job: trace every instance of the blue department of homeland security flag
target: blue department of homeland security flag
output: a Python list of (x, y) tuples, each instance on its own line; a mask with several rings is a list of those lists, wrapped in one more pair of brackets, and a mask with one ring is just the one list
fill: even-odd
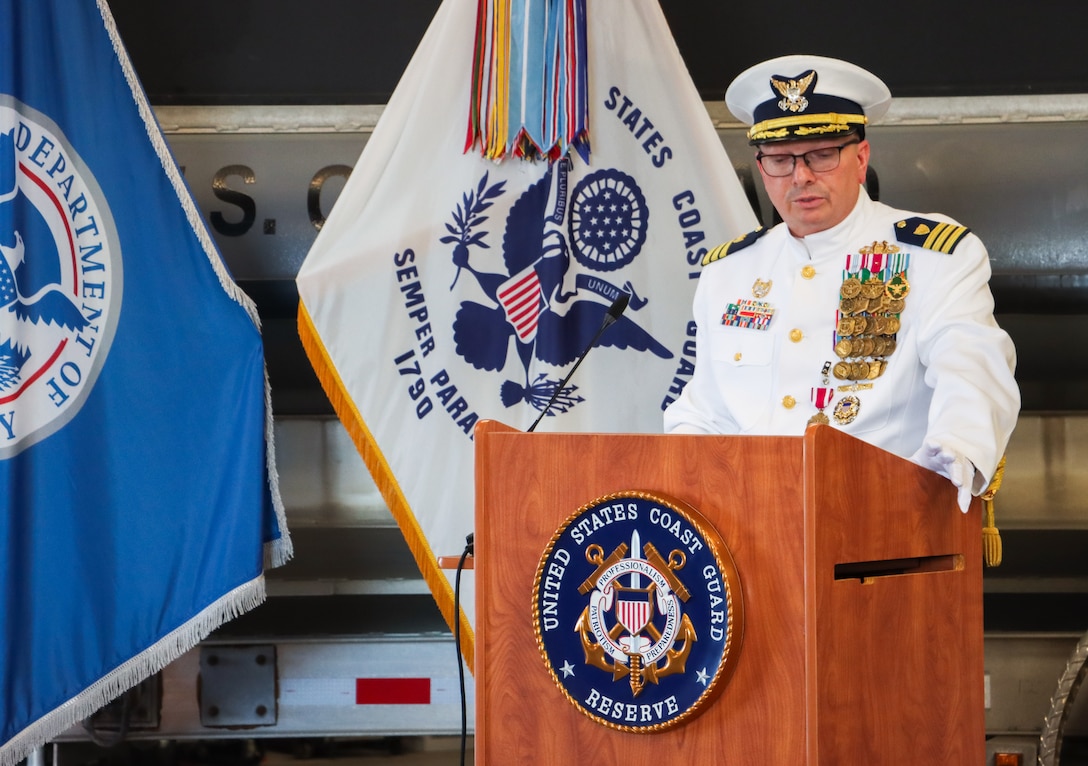
[[(440, 570), (437, 556), (458, 556), (473, 525), (473, 426), (484, 417), (528, 429), (622, 291), (630, 294), (630, 304), (560, 395), (539, 430), (661, 433), (662, 411), (694, 371), (691, 301), (705, 251), (755, 227), (755, 216), (675, 45), (657, 0), (587, 2), (589, 160), (576, 151), (557, 162), (494, 161), (464, 147), (472, 92), (477, 0), (444, 0), (299, 272), (300, 334), (318, 374), (389, 505), (447, 621), (461, 620), (469, 660), (474, 655), (472, 582), (464, 578), (464, 615), (454, 616), (453, 572)], [(512, 130), (498, 132), (495, 144), (505, 144)], [(488, 77), (488, 83), (510, 78), (502, 73)]]
[(228, 276), (171, 156), (121, 44), (106, 4), (88, 0), (0, 0), (0, 559), (0, 766), (9, 766), (189, 649), (221, 623), (264, 600), (263, 567), (287, 560), (290, 550), (274, 469), (266, 377), (255, 309)]

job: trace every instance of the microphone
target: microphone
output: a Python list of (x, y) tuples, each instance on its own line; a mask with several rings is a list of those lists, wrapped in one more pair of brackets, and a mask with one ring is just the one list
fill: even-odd
[(609, 308), (598, 330), (570, 370), (555, 389), (551, 397), (527, 432), (533, 432), (542, 419), (549, 411), (551, 407), (574, 373), (593, 347), (594, 347), (604, 331), (618, 320), (626, 309), (630, 300), (630, 293), (621, 292)]

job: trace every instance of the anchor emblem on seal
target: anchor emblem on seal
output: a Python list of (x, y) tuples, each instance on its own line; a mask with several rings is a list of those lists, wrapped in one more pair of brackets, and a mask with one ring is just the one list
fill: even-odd
[(579, 617), (575, 629), (580, 635), (586, 663), (612, 674), (614, 682), (627, 676), (633, 696), (638, 696), (647, 682), (656, 684), (660, 678), (685, 672), (685, 665), (693, 643), (699, 639), (690, 619), (683, 611), (681, 604), (690, 598), (690, 593), (675, 574), (687, 564), (683, 550), (673, 550), (666, 561), (651, 542), (641, 546), (637, 529), (632, 534), (631, 544), (620, 543), (607, 558), (599, 544), (586, 547), (586, 559), (598, 568), (578, 588), (582, 595), (590, 594), (589, 603)]

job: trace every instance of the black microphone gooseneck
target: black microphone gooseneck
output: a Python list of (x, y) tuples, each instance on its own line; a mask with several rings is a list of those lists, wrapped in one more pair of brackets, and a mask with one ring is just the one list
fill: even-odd
[(555, 389), (551, 397), (537, 418), (526, 432), (533, 432), (542, 419), (547, 413), (574, 373), (607, 328), (617, 321), (626, 309), (631, 297), (628, 292), (621, 292), (608, 310), (599, 329), (581, 354), (574, 365)]

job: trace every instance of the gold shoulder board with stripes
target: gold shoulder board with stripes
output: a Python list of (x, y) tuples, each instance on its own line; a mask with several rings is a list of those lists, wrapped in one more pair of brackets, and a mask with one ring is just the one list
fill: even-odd
[(703, 258), (701, 264), (704, 267), (728, 255), (736, 252), (752, 244), (765, 234), (769, 230), (761, 226), (759, 228), (718, 246), (710, 250)]
[(897, 240), (906, 244), (915, 245), (949, 255), (970, 230), (965, 226), (918, 217), (912, 217), (898, 222), (895, 224)]

